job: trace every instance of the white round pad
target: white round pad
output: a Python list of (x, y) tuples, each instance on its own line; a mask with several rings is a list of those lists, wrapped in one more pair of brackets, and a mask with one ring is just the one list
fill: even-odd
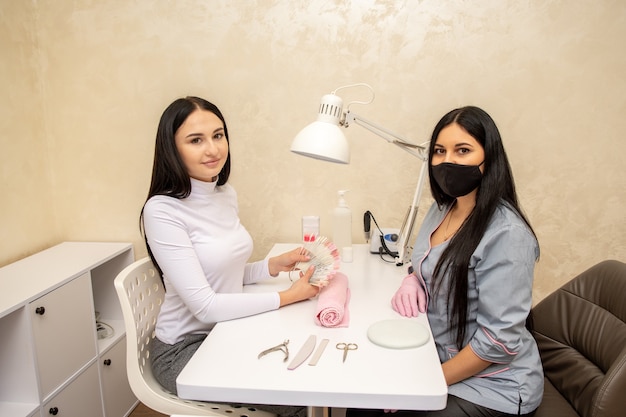
[(424, 326), (414, 320), (404, 319), (391, 319), (377, 322), (371, 325), (368, 330), (367, 335), (370, 341), (375, 344), (386, 348), (397, 349), (401, 349), (418, 347), (426, 343), (429, 339), (429, 332)]

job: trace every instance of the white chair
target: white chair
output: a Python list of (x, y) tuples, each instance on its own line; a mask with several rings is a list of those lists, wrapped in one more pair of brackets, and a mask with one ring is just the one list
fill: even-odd
[(125, 325), (127, 349), (127, 373), (130, 386), (136, 397), (145, 405), (161, 413), (169, 415), (181, 414), (191, 416), (266, 417), (276, 417), (274, 414), (252, 408), (240, 407), (236, 408), (221, 404), (184, 400), (163, 388), (155, 378), (152, 372), (148, 347), (150, 340), (156, 336), (154, 332), (157, 316), (164, 298), (164, 289), (159, 275), (150, 258), (146, 257), (133, 263), (120, 272), (113, 282), (115, 286), (120, 302)]

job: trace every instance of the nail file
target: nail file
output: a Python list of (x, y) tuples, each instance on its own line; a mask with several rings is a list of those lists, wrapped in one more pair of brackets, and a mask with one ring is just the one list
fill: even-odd
[(308, 364), (308, 365), (313, 366), (315, 366), (319, 360), (325, 349), (329, 341), (329, 339), (323, 339), (315, 352), (311, 360)]
[(310, 335), (306, 342), (305, 342), (286, 369), (290, 370), (294, 370), (304, 362), (311, 354), (315, 348), (316, 344), (316, 335)]

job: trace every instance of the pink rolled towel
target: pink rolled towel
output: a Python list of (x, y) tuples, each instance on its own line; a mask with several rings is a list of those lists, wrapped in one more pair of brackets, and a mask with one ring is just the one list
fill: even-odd
[(316, 324), (325, 327), (347, 327), (349, 323), (349, 312), (348, 307), (350, 296), (350, 290), (348, 284), (348, 278), (344, 273), (337, 272), (329, 282), (327, 286), (321, 288), (319, 293), (315, 319)]

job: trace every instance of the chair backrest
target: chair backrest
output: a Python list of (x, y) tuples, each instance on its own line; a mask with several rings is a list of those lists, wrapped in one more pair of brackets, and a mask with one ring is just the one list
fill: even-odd
[(538, 344), (546, 377), (581, 417), (606, 417), (622, 415), (626, 409), (626, 264), (618, 261), (604, 261), (582, 273), (548, 296), (533, 308), (534, 334)]
[(125, 326), (127, 347), (126, 351), (128, 380), (131, 388), (136, 397), (147, 406), (163, 414), (179, 414), (201, 416), (262, 416), (267, 417), (276, 415), (259, 410), (236, 407), (231, 407), (221, 404), (184, 400), (163, 388), (155, 378), (152, 372), (149, 348), (150, 341), (155, 337), (155, 329), (157, 317), (164, 299), (165, 291), (160, 277), (149, 256), (135, 262), (120, 272), (114, 281), (115, 288), (119, 298)]
[(164, 290), (159, 276), (150, 259), (146, 257), (130, 265), (122, 271), (114, 281), (120, 302), (125, 324), (127, 343), (127, 367), (130, 385), (132, 389), (141, 401), (141, 396), (137, 392), (141, 393), (145, 388), (144, 384), (153, 386), (152, 382), (157, 382), (152, 374), (148, 346), (154, 334), (156, 322), (164, 296)]

